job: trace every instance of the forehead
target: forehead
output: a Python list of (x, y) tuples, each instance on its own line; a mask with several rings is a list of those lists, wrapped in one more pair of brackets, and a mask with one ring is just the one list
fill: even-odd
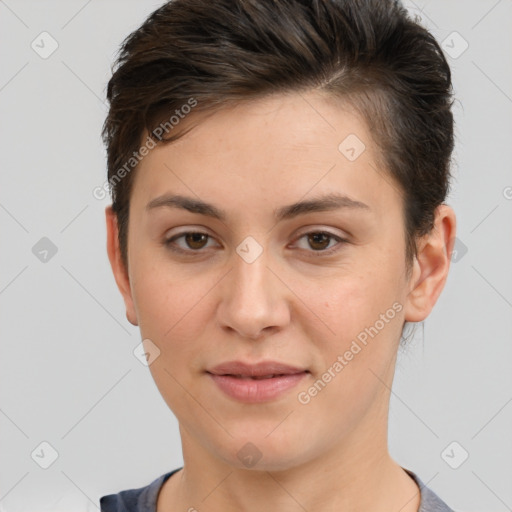
[(135, 178), (133, 195), (147, 203), (163, 192), (185, 193), (212, 199), (220, 198), (223, 203), (242, 207), (251, 204), (276, 206), (276, 198), (290, 203), (308, 194), (340, 193), (364, 202), (383, 203), (386, 195), (400, 194), (398, 188), (385, 170), (378, 165), (380, 155), (364, 120), (350, 105), (316, 92), (280, 94), (236, 104), (205, 115), (197, 114), (183, 121), (182, 128), (194, 123), (192, 130), (174, 142), (156, 147), (140, 162)]

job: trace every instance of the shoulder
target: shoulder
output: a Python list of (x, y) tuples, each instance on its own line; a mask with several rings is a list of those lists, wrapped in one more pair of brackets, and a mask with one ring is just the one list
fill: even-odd
[(148, 485), (143, 487), (121, 491), (120, 493), (106, 495), (100, 498), (100, 512), (156, 512), (156, 505), (158, 494), (164, 483), (170, 476), (182, 468), (179, 468), (162, 475), (155, 479)]
[(405, 471), (411, 476), (418, 486), (420, 490), (420, 507), (418, 512), (454, 512), (454, 510), (447, 505), (442, 499), (423, 483), (419, 477), (413, 472), (404, 468)]

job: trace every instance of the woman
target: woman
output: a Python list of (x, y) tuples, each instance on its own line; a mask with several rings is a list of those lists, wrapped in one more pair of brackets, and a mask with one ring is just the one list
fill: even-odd
[(453, 138), (450, 69), (434, 37), (410, 18), (399, 2), (388, 0), (174, 0), (163, 5), (124, 41), (107, 93), (110, 106), (103, 133), (108, 153), (108, 175), (114, 204), (106, 209), (109, 259), (131, 323), (140, 327), (148, 366), (163, 398), (179, 420), (184, 466), (160, 476), (149, 485), (102, 497), (101, 511), (332, 511), (346, 510), (420, 512), (452, 510), (411, 472), (390, 457), (387, 446), (388, 407), (397, 352), (405, 322), (420, 322), (429, 315), (442, 290), (448, 274), (456, 224), (454, 212), (446, 203)]

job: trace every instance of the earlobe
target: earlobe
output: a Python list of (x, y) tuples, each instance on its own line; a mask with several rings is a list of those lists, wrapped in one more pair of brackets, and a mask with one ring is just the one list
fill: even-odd
[(112, 204), (105, 208), (107, 237), (107, 251), (113, 274), (119, 290), (122, 294), (126, 309), (126, 317), (131, 324), (137, 326), (138, 324), (136, 313), (133, 301), (128, 271), (122, 259), (119, 243), (117, 216), (112, 209)]
[(405, 316), (405, 321), (416, 322), (423, 321), (431, 312), (445, 284), (448, 274), (455, 239), (456, 223), (455, 213), (451, 207), (443, 204), (437, 207), (435, 214), (434, 226), (430, 233), (421, 239), (418, 245), (417, 255), (414, 261), (410, 281), (410, 290), (406, 299)]

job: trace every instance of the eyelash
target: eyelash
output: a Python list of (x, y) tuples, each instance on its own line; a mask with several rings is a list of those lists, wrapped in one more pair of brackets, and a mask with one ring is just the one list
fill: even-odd
[[(318, 234), (326, 235), (330, 239), (335, 239), (338, 243), (329, 249), (323, 250), (311, 250), (306, 252), (311, 252), (313, 257), (327, 257), (339, 251), (344, 244), (349, 242), (345, 239), (326, 231), (310, 231), (303, 234), (296, 239), (299, 240), (309, 235)], [(168, 239), (164, 240), (163, 244), (172, 251), (176, 253), (189, 255), (194, 254), (198, 254), (205, 251), (201, 249), (196, 250), (192, 249), (186, 250), (173, 245), (173, 242), (178, 239), (190, 234), (200, 234), (208, 236), (208, 240), (212, 238), (209, 234), (199, 231), (188, 231), (175, 235)]]

